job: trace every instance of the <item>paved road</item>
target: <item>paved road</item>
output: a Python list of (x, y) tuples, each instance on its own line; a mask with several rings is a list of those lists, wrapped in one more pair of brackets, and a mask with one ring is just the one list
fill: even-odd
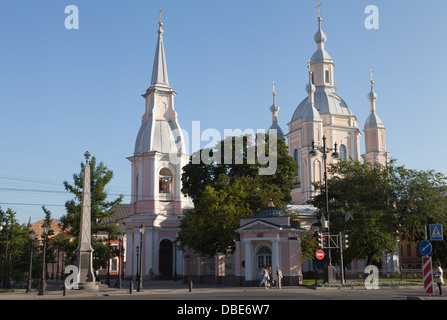
[[(268, 319), (284, 317), (288, 317), (295, 312), (300, 316), (328, 315), (328, 311), (342, 314), (364, 312), (378, 315), (385, 310), (387, 317), (393, 314), (402, 317), (404, 312), (409, 312), (408, 316), (413, 317), (414, 308), (400, 305), (397, 300), (404, 301), (425, 299), (430, 300), (447, 300), (446, 296), (441, 297), (437, 296), (427, 297), (421, 288), (409, 288), (369, 290), (363, 288), (347, 289), (320, 288), (316, 290), (305, 287), (285, 287), (281, 290), (275, 289), (266, 290), (261, 287), (239, 287), (194, 285), (190, 293), (188, 285), (179, 282), (167, 281), (145, 283), (141, 292), (134, 291), (130, 295), (128, 283), (124, 284), (123, 289), (103, 288), (98, 292), (88, 292), (76, 290), (67, 291), (65, 297), (59, 287), (50, 286), (43, 296), (38, 296), (37, 291), (26, 293), (24, 289), (13, 292), (0, 292), (0, 300), (7, 301), (5, 307), (20, 311), (20, 314), (36, 315), (36, 308), (26, 306), (21, 300), (51, 301), (51, 310), (60, 310), (64, 320), (70, 318), (79, 319), (79, 310), (88, 310), (88, 319), (109, 315), (116, 316), (123, 307), (137, 314), (147, 313), (152, 315), (154, 310), (162, 311), (165, 319), (185, 318), (185, 314), (190, 318), (196, 319), (245, 318), (263, 317)], [(386, 301), (387, 306), (381, 306), (378, 301)], [(18, 300), (16, 306), (11, 300)], [(366, 305), (357, 304), (363, 300)], [(263, 313), (254, 314), (255, 311)], [(54, 304), (55, 299), (58, 303)]]
[[(208, 289), (196, 289), (191, 292), (184, 290), (171, 291), (155, 290), (151, 292), (148, 290), (134, 294), (119, 295), (113, 294), (104, 294), (86, 299), (106, 300), (114, 299), (127, 300), (180, 300), (184, 301), (193, 300), (214, 300), (218, 301), (243, 300), (261, 301), (284, 300), (383, 300), (403, 300), (420, 298), (421, 294), (412, 290), (376, 290), (372, 291), (362, 290), (324, 290), (296, 289), (270, 290), (261, 289), (257, 290), (247, 289), (231, 289), (222, 288), (214, 290)], [(85, 299), (84, 297), (77, 297), (73, 295), (71, 299)]]
[(128, 283), (123, 284), (123, 289), (103, 288), (98, 292), (89, 292), (74, 290), (67, 290), (65, 297), (62, 290), (51, 290), (51, 284), (44, 296), (38, 296), (36, 291), (27, 294), (23, 289), (13, 292), (0, 292), (0, 300), (53, 300), (57, 299), (72, 300), (174, 300), (180, 301), (205, 300), (225, 301), (232, 300), (270, 301), (291, 300), (410, 300), (414, 299), (447, 300), (447, 296), (439, 297), (436, 289), (434, 297), (426, 297), (421, 287), (409, 288), (367, 290), (361, 287), (353, 289), (319, 288), (315, 290), (300, 286), (296, 287), (285, 287), (281, 290), (273, 288), (267, 290), (262, 287), (238, 287), (203, 285), (194, 285), (190, 293), (188, 285), (178, 281), (153, 281), (144, 284), (142, 292), (137, 292), (135, 286), (132, 294), (129, 293)]

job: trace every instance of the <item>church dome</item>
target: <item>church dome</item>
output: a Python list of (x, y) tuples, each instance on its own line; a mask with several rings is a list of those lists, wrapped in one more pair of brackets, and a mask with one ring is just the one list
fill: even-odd
[(172, 121), (149, 121), (146, 123), (142, 124), (136, 140), (134, 153), (142, 153), (146, 152), (155, 151), (162, 153), (171, 153), (175, 150), (181, 153), (184, 149), (181, 145), (180, 149), (177, 144), (179, 141), (179, 139), (184, 140), (179, 136), (174, 136), (175, 127), (173, 127)]
[(317, 32), (314, 37), (314, 41), (317, 43), (325, 42), (327, 39), (327, 38), (326, 34), (322, 31), (321, 26), (320, 24), (320, 27), (318, 31)]
[(371, 102), (377, 99), (378, 96), (377, 95), (372, 89), (371, 91), (367, 96), (368, 100)]
[(268, 130), (269, 134), (271, 130), (276, 130), (276, 137), (279, 139), (284, 139), (284, 134), (281, 128), (278, 124), (279, 123), (273, 123), (269, 129)]
[[(314, 105), (320, 115), (328, 114), (339, 115), (344, 115), (351, 116), (353, 115), (346, 102), (339, 96), (334, 92), (330, 90), (326, 90), (323, 88), (317, 88), (314, 94)], [(309, 98), (307, 97), (301, 102), (295, 111), (293, 116), (292, 121), (305, 118), (307, 110), (309, 110)]]
[(382, 121), (379, 117), (376, 112), (372, 112), (367, 119), (365, 123), (365, 129), (372, 128), (383, 128), (385, 127)]
[(326, 62), (324, 63), (329, 63), (333, 64), (333, 61), (331, 57), (327, 51), (323, 49), (317, 49), (311, 58), (311, 62), (312, 64)]
[(255, 218), (265, 218), (284, 217), (290, 217), (290, 215), (284, 210), (275, 206), (274, 206), (272, 201), (271, 200), (269, 206), (266, 207), (256, 212), (252, 217)]

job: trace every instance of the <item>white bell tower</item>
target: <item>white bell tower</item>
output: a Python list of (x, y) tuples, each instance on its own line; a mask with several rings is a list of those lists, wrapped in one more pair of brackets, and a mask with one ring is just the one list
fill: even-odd
[(127, 236), (127, 277), (135, 276), (141, 265), (143, 279), (151, 273), (167, 278), (174, 277), (174, 270), (181, 273), (181, 253), (176, 252), (174, 245), (178, 230), (179, 219), (189, 200), (181, 194), (181, 181), (182, 169), (189, 162), (189, 157), (185, 152), (185, 141), (177, 119), (177, 114), (174, 108), (174, 98), (176, 94), (169, 84), (163, 38), (163, 24), (160, 17), (157, 44), (150, 87), (143, 96), (145, 100), (145, 108), (140, 129), (136, 141), (134, 155), (128, 158), (132, 167), (131, 203), (129, 207), (129, 217), (125, 220)]

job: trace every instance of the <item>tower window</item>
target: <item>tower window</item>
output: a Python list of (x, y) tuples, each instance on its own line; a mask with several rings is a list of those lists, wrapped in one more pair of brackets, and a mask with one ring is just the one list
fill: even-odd
[(295, 148), (293, 157), (297, 165), (299, 164), (298, 149), (296, 149)]
[(172, 174), (170, 170), (166, 168), (164, 168), (160, 171), (159, 184), (159, 192), (162, 193), (171, 193), (172, 191)]
[(327, 69), (325, 72), (325, 81), (326, 83), (330, 83), (329, 71)]
[(297, 170), (296, 175), (300, 174), (299, 173), (298, 167), (299, 165), (299, 153), (298, 149), (295, 149), (294, 152), (293, 157), (295, 162), (297, 166)]
[(340, 144), (339, 152), (340, 160), (345, 161), (347, 161), (347, 151), (346, 146), (342, 144), (341, 146)]

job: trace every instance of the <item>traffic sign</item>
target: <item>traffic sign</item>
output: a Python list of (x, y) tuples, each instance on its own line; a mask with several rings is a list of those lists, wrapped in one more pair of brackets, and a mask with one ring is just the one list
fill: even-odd
[(316, 258), (319, 260), (325, 259), (324, 258), (325, 255), (323, 250), (318, 250), (316, 253)]
[(431, 257), (430, 257), (422, 257), (424, 287), (424, 290), (425, 294), (434, 295), (433, 282), (432, 259)]
[(433, 241), (442, 241), (443, 239), (443, 231), (442, 224), (430, 224), (430, 239)]
[(430, 242), (427, 240), (422, 240), (419, 246), (420, 253), (424, 256), (427, 256), (431, 254), (432, 250), (432, 246)]

